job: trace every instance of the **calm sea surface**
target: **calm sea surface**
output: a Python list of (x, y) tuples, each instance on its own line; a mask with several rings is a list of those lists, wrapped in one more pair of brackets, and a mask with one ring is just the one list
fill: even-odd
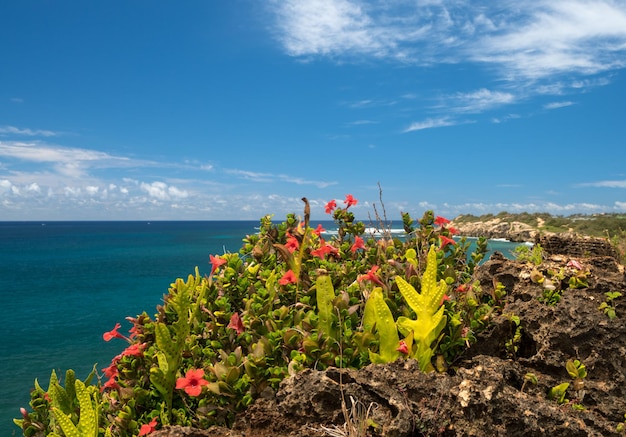
[[(19, 407), (28, 407), (29, 392), (36, 377), (46, 389), (51, 370), (55, 369), (60, 376), (69, 368), (75, 369), (78, 378), (84, 379), (97, 362), (99, 372), (125, 347), (122, 341), (103, 342), (102, 333), (111, 329), (120, 321), (124, 332), (131, 326), (124, 318), (146, 312), (151, 315), (174, 280), (193, 274), (197, 265), (202, 275), (209, 272), (208, 255), (239, 251), (245, 236), (256, 232), (259, 221), (239, 221), (155, 222), (0, 222), (0, 294), (4, 307), (2, 319), (2, 340), (0, 344), (0, 436), (20, 436), (21, 432), (11, 421), (19, 415)], [(489, 247), (508, 256), (515, 244), (492, 240)], [(325, 227), (332, 229), (332, 223), (324, 223)]]

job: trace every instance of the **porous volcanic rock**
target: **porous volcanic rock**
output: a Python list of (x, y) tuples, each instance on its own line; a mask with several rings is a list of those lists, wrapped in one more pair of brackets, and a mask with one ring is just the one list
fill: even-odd
[[(498, 252), (476, 270), (475, 278), (487, 292), (499, 281), (507, 287), (505, 311), (453, 367), (445, 373), (422, 373), (414, 360), (400, 360), (384, 365), (371, 365), (359, 370), (330, 368), (324, 371), (306, 370), (282, 382), (276, 396), (259, 399), (237, 419), (233, 429), (215, 427), (204, 431), (176, 427), (153, 432), (154, 437), (198, 437), (202, 436), (255, 437), (317, 436), (332, 435), (325, 430), (342, 430), (346, 421), (342, 409), (343, 400), (349, 410), (352, 403), (377, 426), (369, 428), (370, 435), (393, 436), (618, 436), (617, 425), (623, 423), (626, 410), (626, 282), (623, 268), (599, 241), (573, 244), (568, 240), (559, 242), (557, 236), (550, 240), (548, 257), (541, 267), (506, 259)], [(588, 288), (564, 289), (560, 303), (549, 305), (539, 302), (544, 286), (531, 280), (532, 269), (559, 271), (569, 274), (580, 267), (588, 273)], [(586, 365), (588, 373), (582, 388), (567, 390), (568, 403), (560, 404), (548, 398), (550, 388), (565, 382), (574, 382), (564, 367), (568, 359), (577, 359)], [(625, 296), (616, 299), (617, 318), (610, 320), (597, 306), (606, 299), (606, 291), (621, 291)], [(513, 354), (507, 346), (517, 328), (512, 321), (512, 315), (519, 317), (522, 335)], [(525, 375), (533, 373), (538, 384), (524, 383)], [(582, 405), (583, 411), (573, 408), (574, 403)]]

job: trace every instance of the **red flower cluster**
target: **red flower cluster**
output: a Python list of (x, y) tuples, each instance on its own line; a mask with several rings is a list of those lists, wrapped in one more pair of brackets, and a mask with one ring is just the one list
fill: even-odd
[[(351, 206), (357, 205), (358, 201), (358, 200), (354, 198), (352, 194), (347, 194), (344, 201), (344, 204), (346, 204), (346, 209), (347, 209)], [(337, 207), (337, 205), (336, 200), (330, 200), (325, 206), (325, 211), (327, 214), (331, 214)]]

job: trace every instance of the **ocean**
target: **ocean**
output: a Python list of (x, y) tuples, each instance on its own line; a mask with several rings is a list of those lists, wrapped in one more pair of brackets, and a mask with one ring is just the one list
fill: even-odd
[[(131, 325), (124, 318), (145, 312), (153, 316), (172, 282), (180, 277), (186, 279), (198, 267), (201, 274), (209, 274), (209, 255), (239, 251), (244, 237), (257, 231), (259, 221), (140, 221), (126, 222), (0, 222), (0, 295), (5, 306), (2, 325), (4, 334), (0, 346), (0, 436), (22, 436), (20, 430), (11, 420), (20, 417), (19, 407), (28, 407), (29, 393), (35, 379), (46, 389), (52, 368), (62, 377), (68, 368), (74, 369), (78, 378), (84, 379), (96, 363), (99, 372), (125, 347), (122, 341), (103, 342), (102, 334), (119, 322), (124, 333)], [(489, 249), (501, 251), (508, 256), (516, 244), (504, 241), (489, 241)], [(332, 230), (334, 223), (322, 222), (325, 228)]]

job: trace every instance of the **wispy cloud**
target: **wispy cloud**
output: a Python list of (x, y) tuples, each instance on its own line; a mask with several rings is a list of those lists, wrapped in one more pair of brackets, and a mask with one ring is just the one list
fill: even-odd
[(377, 2), (361, 0), (285, 0), (272, 2), (277, 22), (277, 37), (289, 54), (295, 56), (323, 56), (353, 58), (357, 55), (400, 60), (413, 63), (427, 63), (472, 61), (497, 65), (504, 76), (531, 77), (536, 78), (564, 71), (590, 74), (623, 67), (626, 48), (626, 4), (609, 0), (526, 0), (493, 3), (487, 0), (469, 3), (451, 0), (412, 2), (400, 0), (393, 2)]
[(46, 130), (35, 129), (23, 128), (19, 128), (12, 126), (0, 126), (0, 135), (9, 135), (30, 136), (51, 137), (59, 135), (59, 133), (54, 131)]
[(451, 105), (453, 109), (461, 112), (476, 113), (482, 112), (488, 109), (508, 104), (513, 104), (516, 100), (516, 96), (513, 94), (508, 92), (494, 91), (482, 88), (482, 89), (468, 93), (458, 93), (448, 99), (453, 102)]
[(283, 182), (299, 185), (311, 185), (322, 188), (338, 184), (334, 181), (317, 181), (309, 180), (284, 174), (277, 174), (275, 175), (270, 173), (256, 172), (238, 169), (224, 169), (225, 173), (256, 182), (266, 183)]
[(405, 133), (427, 129), (443, 127), (447, 126), (451, 126), (459, 124), (447, 117), (443, 117), (441, 118), (429, 118), (425, 120), (413, 123), (402, 131)]
[[(626, 3), (609, 0), (529, 0), (494, 2), (487, 0), (472, 2), (459, 2), (455, 0), (437, 0), (417, 2), (405, 0), (378, 2), (366, 0), (283, 0), (271, 2), (277, 39), (288, 54), (302, 59), (327, 58), (339, 63), (380, 61), (396, 63), (409, 67), (435, 66), (441, 64), (464, 64), (468, 70), (485, 78), (487, 86), (473, 92), (451, 93), (441, 99), (451, 112), (480, 113), (541, 95), (563, 95), (610, 83), (610, 72), (626, 67)], [(374, 106), (375, 102), (368, 99), (352, 103), (353, 108)], [(557, 109), (559, 103), (547, 104), (546, 109)], [(423, 125), (416, 122), (417, 130)]]
[(553, 109), (557, 109), (574, 105), (575, 103), (571, 101), (563, 101), (559, 102), (553, 102), (543, 105), (544, 109), (552, 110)]
[(600, 181), (587, 183), (578, 184), (577, 186), (582, 187), (587, 187), (610, 188), (626, 188), (626, 180), (608, 180), (604, 181)]

